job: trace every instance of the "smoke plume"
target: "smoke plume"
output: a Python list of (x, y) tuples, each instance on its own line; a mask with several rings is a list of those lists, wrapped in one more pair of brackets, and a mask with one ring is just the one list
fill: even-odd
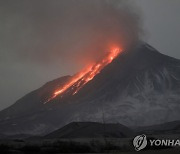
[[(8, 0), (1, 5), (1, 14), (6, 14), (11, 17), (6, 19), (6, 30), (7, 28), (6, 36), (12, 37), (12, 39), (6, 38), (13, 49), (13, 51), (9, 49), (9, 52), (13, 52), (14, 56), (22, 60), (26, 60), (32, 62), (38, 62), (47, 64), (56, 62), (63, 63), (71, 63), (70, 65), (78, 64), (83, 65), (89, 62), (99, 59), (103, 54), (106, 51), (113, 46), (120, 46), (124, 48), (128, 47), (131, 44), (138, 40), (141, 33), (141, 21), (137, 12), (137, 9), (132, 5), (132, 1), (124, 0), (55, 0), (51, 1), (47, 0), (35, 0), (31, 1), (25, 0), (17, 0), (16, 3), (11, 4)], [(10, 12), (6, 12), (7, 7), (9, 8)]]

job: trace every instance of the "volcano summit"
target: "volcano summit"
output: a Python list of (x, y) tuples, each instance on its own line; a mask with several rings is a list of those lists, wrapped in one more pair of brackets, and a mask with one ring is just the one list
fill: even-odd
[(180, 95), (180, 60), (162, 54), (149, 45), (141, 42), (135, 47), (129, 51), (125, 51), (118, 56), (87, 83), (74, 95), (67, 91), (62, 97), (58, 95), (45, 104), (44, 103), (52, 94), (55, 91), (69, 81), (73, 77), (69, 76), (65, 76), (49, 82), (40, 88), (28, 94), (20, 99), (11, 106), (0, 112), (0, 132), (6, 134), (16, 134), (20, 133), (31, 134), (46, 134), (67, 124), (74, 121), (86, 121), (112, 123), (120, 123), (127, 126), (137, 126), (150, 125), (177, 120), (180, 120)]

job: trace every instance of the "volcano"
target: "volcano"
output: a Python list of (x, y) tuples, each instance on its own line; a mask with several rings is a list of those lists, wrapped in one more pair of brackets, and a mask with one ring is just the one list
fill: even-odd
[(98, 73), (94, 78), (84, 85), (75, 95), (71, 95), (67, 92), (62, 96), (57, 96), (49, 101), (48, 103), (44, 103), (52, 94), (52, 92), (63, 86), (66, 82), (72, 78), (71, 76), (64, 76), (47, 83), (37, 90), (31, 92), (20, 99), (11, 106), (5, 109), (0, 112), (0, 132), (3, 134), (46, 134), (60, 128), (71, 122), (87, 122), (120, 123), (127, 126), (142, 126), (158, 124), (176, 120), (180, 120), (180, 72), (180, 60), (164, 55), (146, 43), (140, 42), (133, 48), (124, 52), (118, 56)]

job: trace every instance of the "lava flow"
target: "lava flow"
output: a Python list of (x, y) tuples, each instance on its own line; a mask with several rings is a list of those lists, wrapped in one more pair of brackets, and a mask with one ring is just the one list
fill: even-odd
[(103, 68), (114, 60), (122, 51), (122, 49), (118, 48), (113, 48), (112, 50), (105, 55), (105, 57), (98, 62), (90, 65), (75, 75), (66, 83), (60, 88), (56, 90), (53, 94), (53, 96), (48, 99), (45, 103), (49, 102), (50, 101), (56, 97), (58, 96), (62, 96), (63, 94), (69, 90), (70, 90), (72, 95), (76, 94), (84, 85), (95, 77)]

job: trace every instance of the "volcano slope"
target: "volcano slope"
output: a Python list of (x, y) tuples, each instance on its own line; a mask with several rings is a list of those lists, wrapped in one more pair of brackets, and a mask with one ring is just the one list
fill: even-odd
[(86, 121), (112, 123), (120, 123), (127, 126), (141, 126), (158, 124), (176, 120), (180, 120), (180, 60), (162, 54), (149, 45), (141, 42), (135, 47), (129, 51), (125, 51), (107, 66), (89, 82), (75, 95), (69, 95), (68, 93), (62, 98), (61, 96), (57, 97), (45, 104), (44, 103), (52, 94), (57, 88), (62, 86), (71, 76), (65, 76), (47, 83), (40, 88), (28, 94), (20, 99), (11, 106), (0, 112), (0, 132), (6, 134), (46, 134), (63, 126), (73, 121)]

